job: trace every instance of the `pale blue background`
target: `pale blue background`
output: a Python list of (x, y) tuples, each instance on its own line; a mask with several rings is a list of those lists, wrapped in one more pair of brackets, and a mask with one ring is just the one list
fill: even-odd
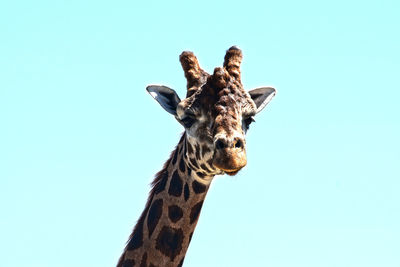
[(248, 135), (248, 166), (235, 177), (217, 177), (212, 186), (185, 261), (185, 266), (364, 267), (400, 267), (400, 34), (399, 1), (138, 1), (49, 1), (2, 1), (0, 8), (0, 267), (103, 267), (114, 266), (134, 225), (144, 206), (152, 177), (159, 170), (178, 141), (182, 128), (144, 91), (148, 83), (162, 83), (176, 89), (183, 97), (186, 82), (177, 57), (184, 50), (194, 50), (205, 70), (211, 71), (222, 64), (224, 53), (231, 45), (240, 45), (244, 54), (242, 69), (243, 84), (249, 89), (262, 85), (275, 85), (279, 94), (257, 118)]

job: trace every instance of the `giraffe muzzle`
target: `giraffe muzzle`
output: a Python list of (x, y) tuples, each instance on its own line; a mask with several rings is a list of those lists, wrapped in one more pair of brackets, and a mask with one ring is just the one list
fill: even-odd
[(230, 147), (224, 146), (219, 145), (217, 140), (216, 147), (214, 155), (213, 164), (215, 167), (223, 171), (229, 175), (234, 175), (247, 164), (247, 161), (245, 149), (243, 145)]

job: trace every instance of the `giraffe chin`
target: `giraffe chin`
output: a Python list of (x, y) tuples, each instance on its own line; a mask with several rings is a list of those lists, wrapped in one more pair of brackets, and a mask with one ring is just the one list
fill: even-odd
[[(220, 164), (221, 161), (214, 159), (213, 166), (217, 168), (227, 175), (233, 176), (237, 174), (246, 164), (247, 163), (245, 157), (243, 161), (243, 158), (242, 161), (238, 163), (237, 161), (232, 163), (232, 161), (226, 161), (228, 160), (223, 161), (223, 164)], [(227, 162), (229, 163), (231, 164), (227, 164)]]
[(241, 169), (234, 171), (224, 171), (227, 175), (232, 176), (236, 175), (239, 171)]
[(242, 168), (241, 166), (240, 168), (232, 170), (233, 169), (226, 169), (220, 168), (224, 173), (230, 176), (233, 176), (237, 174)]

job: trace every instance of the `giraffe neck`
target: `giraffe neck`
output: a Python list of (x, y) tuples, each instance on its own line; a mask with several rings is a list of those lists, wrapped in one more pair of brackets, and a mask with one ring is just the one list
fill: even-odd
[(146, 266), (166, 266), (171, 267), (182, 266), (184, 258), (197, 223), (203, 203), (209, 187), (212, 176), (205, 177), (197, 172), (191, 170), (190, 163), (186, 154), (188, 145), (184, 134), (176, 148), (171, 154), (170, 158), (165, 164), (163, 169), (157, 174), (145, 208), (137, 223), (117, 266), (117, 267)]

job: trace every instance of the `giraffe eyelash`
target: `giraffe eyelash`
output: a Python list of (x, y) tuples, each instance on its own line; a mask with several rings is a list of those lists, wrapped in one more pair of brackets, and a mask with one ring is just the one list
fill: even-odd
[(196, 120), (195, 117), (191, 116), (187, 116), (181, 120), (181, 122), (185, 128), (189, 128), (193, 125)]
[(253, 117), (249, 117), (245, 119), (244, 118), (244, 122), (246, 130), (248, 130), (251, 123), (256, 121), (254, 119)]

